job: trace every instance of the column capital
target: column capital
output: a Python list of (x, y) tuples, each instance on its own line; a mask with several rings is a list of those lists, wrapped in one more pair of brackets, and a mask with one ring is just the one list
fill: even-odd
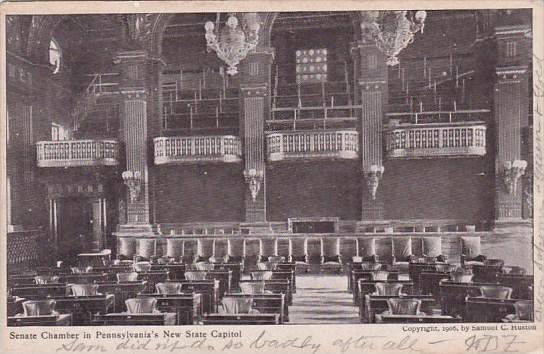
[(497, 76), (497, 81), (502, 82), (513, 81), (517, 80), (521, 76), (527, 74), (528, 67), (524, 65), (522, 66), (514, 66), (496, 67), (495, 72)]

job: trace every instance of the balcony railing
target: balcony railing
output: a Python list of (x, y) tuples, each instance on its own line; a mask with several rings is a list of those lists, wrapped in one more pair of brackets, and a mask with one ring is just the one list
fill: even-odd
[(223, 136), (202, 136), (180, 137), (159, 137), (154, 139), (154, 156), (155, 164), (186, 163), (209, 162), (220, 162), (229, 163), (241, 161), (241, 146), (240, 139), (235, 136), (225, 135)]
[(276, 161), (300, 159), (355, 159), (358, 157), (359, 145), (359, 135), (357, 131), (351, 130), (323, 130), (319, 131), (290, 131), (271, 133), (267, 134), (267, 155), (269, 161)]
[(69, 167), (92, 166), (114, 166), (119, 164), (119, 148), (117, 140), (65, 140), (63, 141), (41, 141), (36, 143), (37, 153), (37, 163), (38, 167)]
[(414, 125), (414, 124), (394, 126), (385, 132), (386, 136), (386, 142), (387, 156), (390, 158), (410, 158), (443, 157), (484, 156), (486, 153), (486, 125), (482, 122), (463, 122), (458, 123), (443, 123)]

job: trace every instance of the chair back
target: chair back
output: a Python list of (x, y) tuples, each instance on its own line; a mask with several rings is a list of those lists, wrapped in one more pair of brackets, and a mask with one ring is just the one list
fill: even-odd
[(222, 299), (219, 309), (219, 313), (226, 314), (245, 314), (249, 313), (252, 309), (252, 305), (253, 299), (250, 297), (229, 297), (227, 296)]
[(194, 264), (195, 269), (201, 271), (209, 271), (214, 270), (214, 264), (212, 263), (202, 262), (198, 262)]
[(373, 271), (369, 274), (371, 275), (371, 280), (376, 281), (386, 281), (388, 280), (389, 272), (387, 271)]
[(406, 298), (388, 298), (387, 302), (390, 314), (395, 315), (417, 315), (420, 313), (421, 301), (420, 299)]
[(506, 266), (508, 267), (503, 267), (503, 272), (507, 274), (514, 275), (525, 275), (526, 273), (526, 269), (522, 267), (518, 266)]
[(241, 292), (244, 294), (264, 294), (265, 292), (265, 283), (263, 282), (241, 282), (240, 285)]
[(274, 274), (270, 271), (264, 271), (260, 272), (251, 272), (251, 279), (253, 280), (260, 281), (269, 280), (272, 278), (272, 274)]
[(268, 262), (275, 263), (280, 263), (285, 261), (285, 257), (283, 256), (269, 256), (268, 258)]
[(88, 266), (86, 267), (70, 267), (72, 274), (83, 274), (92, 272), (93, 268), (92, 266)]
[(167, 295), (177, 294), (181, 293), (182, 284), (181, 283), (173, 282), (160, 282), (155, 285), (155, 286), (157, 293)]
[(116, 274), (118, 283), (119, 282), (130, 282), (137, 281), (138, 279), (138, 273), (136, 272), (125, 272), (123, 273), (118, 273)]
[(534, 321), (534, 305), (533, 301), (529, 300), (525, 300), (521, 301), (518, 301), (514, 303), (515, 312), (516, 318), (517, 320)]
[(501, 286), (490, 285), (488, 286), (481, 286), (480, 289), (482, 297), (486, 298), (495, 299), (510, 299), (511, 294), (513, 290), (513, 289), (509, 287)]
[(267, 271), (265, 270), (270, 270), (270, 268), (271, 268), (269, 263), (262, 262), (258, 262), (257, 264), (257, 268), (258, 270), (262, 270)]
[(167, 256), (164, 256), (157, 259), (157, 264), (164, 265), (170, 264), (175, 262), (175, 258)]
[(24, 314), (24, 316), (45, 316), (54, 314), (55, 309), (56, 301), (52, 299), (46, 300), (29, 300), (22, 303)]
[(131, 298), (126, 300), (125, 299), (125, 303), (127, 308), (127, 312), (131, 314), (147, 313), (151, 313), (155, 312), (156, 308), (156, 304), (157, 300), (154, 298)]
[(359, 263), (363, 262), (363, 257), (361, 256), (352, 256), (352, 263)]
[(139, 272), (147, 272), (151, 270), (151, 263), (146, 261), (140, 261), (142, 262), (137, 262), (133, 264), (133, 267), (134, 271)]
[(201, 280), (205, 280), (207, 276), (207, 273), (204, 271), (189, 271), (184, 274), (186, 280), (195, 280), (193, 281)]
[(59, 276), (47, 275), (40, 275), (34, 277), (35, 283), (39, 285), (52, 284), (58, 283), (59, 281)]
[(376, 263), (364, 262), (366, 263), (361, 263), (361, 270), (368, 271), (376, 271), (381, 269), (381, 265), (380, 263)]
[(458, 283), (468, 283), (472, 282), (473, 274), (469, 273), (460, 273), (452, 272), (451, 274), (451, 278), (453, 282)]
[(399, 283), (381, 283), (381, 282), (375, 284), (376, 291), (378, 296), (400, 296), (403, 286), (403, 284)]
[(99, 295), (98, 290), (98, 284), (72, 284), (70, 285), (71, 291), (73, 296), (92, 296)]
[(435, 270), (438, 272), (448, 273), (454, 270), (455, 266), (450, 264), (446, 264), (436, 264), (435, 266)]

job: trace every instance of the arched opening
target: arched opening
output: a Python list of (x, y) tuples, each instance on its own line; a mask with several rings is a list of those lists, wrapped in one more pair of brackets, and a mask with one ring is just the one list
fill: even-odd
[(52, 65), (53, 69), (53, 74), (57, 74), (61, 71), (62, 59), (62, 52), (60, 47), (57, 41), (53, 38), (51, 38), (49, 48), (49, 64)]

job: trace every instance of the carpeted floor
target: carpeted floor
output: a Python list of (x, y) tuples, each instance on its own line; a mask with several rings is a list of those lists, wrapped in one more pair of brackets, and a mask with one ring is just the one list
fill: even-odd
[(293, 301), (293, 305), (289, 307), (289, 324), (340, 324), (359, 323), (358, 308), (352, 305), (352, 297), (351, 293), (347, 292), (347, 277), (344, 275), (297, 275), (297, 292), (294, 296)]

